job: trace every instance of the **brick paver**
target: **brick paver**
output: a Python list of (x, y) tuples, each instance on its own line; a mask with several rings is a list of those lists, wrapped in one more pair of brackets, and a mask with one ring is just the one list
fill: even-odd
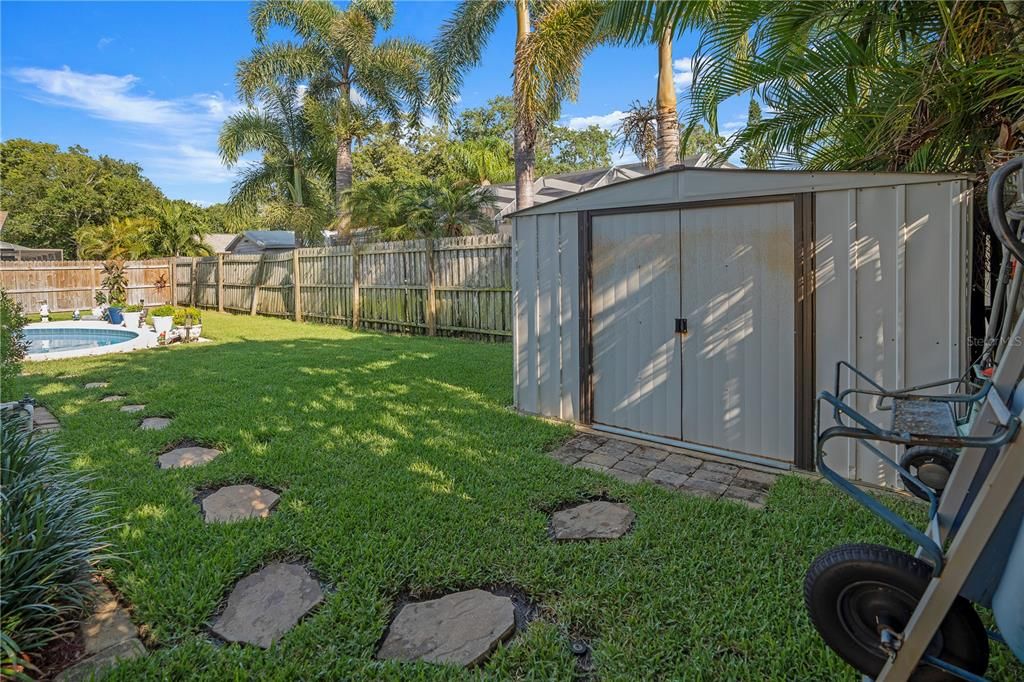
[(660, 448), (593, 434), (580, 434), (549, 455), (566, 465), (607, 474), (627, 483), (649, 482), (677, 492), (713, 499), (724, 499), (755, 508), (762, 508), (771, 487), (778, 475), (736, 465), (712, 461)]

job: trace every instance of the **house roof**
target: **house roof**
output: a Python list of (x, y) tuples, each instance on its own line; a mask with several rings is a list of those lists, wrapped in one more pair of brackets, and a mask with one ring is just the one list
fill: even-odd
[(232, 252), (242, 239), (247, 239), (262, 249), (296, 249), (295, 235), (293, 231), (279, 230), (249, 230), (233, 236), (233, 238), (225, 249)]
[(207, 244), (214, 253), (226, 253), (228, 248), (238, 235), (233, 233), (209, 233), (203, 237), (203, 241)]

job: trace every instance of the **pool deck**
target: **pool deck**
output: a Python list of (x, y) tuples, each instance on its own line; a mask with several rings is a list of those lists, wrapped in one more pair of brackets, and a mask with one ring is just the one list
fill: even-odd
[(137, 336), (134, 339), (110, 345), (91, 348), (41, 353), (30, 353), (25, 356), (25, 360), (54, 360), (99, 355), (122, 352), (129, 352), (140, 349), (158, 346), (158, 336), (148, 325), (135, 330), (127, 330), (121, 325), (115, 325), (102, 321), (66, 321), (42, 323), (33, 323), (26, 325), (25, 329), (68, 329), (115, 330), (136, 332)]

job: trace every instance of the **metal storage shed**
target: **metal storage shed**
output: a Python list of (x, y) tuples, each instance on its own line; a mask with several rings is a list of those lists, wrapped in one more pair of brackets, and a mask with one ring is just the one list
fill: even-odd
[[(958, 375), (965, 366), (971, 215), (970, 180), (965, 176), (679, 168), (604, 187), (520, 211), (513, 215), (515, 405), (524, 412), (590, 425), (595, 428), (783, 468), (813, 468), (814, 395), (833, 384), (836, 361), (848, 360), (886, 386), (903, 386)], [(896, 486), (895, 476), (852, 448), (836, 464), (853, 478)]]

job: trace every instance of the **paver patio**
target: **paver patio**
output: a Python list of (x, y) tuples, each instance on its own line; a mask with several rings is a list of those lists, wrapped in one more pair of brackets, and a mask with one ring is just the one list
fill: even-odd
[(650, 445), (640, 445), (631, 441), (583, 432), (553, 452), (551, 456), (566, 465), (607, 474), (628, 483), (647, 481), (667, 489), (713, 499), (728, 499), (753, 508), (762, 508), (769, 492), (778, 475), (755, 469), (705, 459)]

